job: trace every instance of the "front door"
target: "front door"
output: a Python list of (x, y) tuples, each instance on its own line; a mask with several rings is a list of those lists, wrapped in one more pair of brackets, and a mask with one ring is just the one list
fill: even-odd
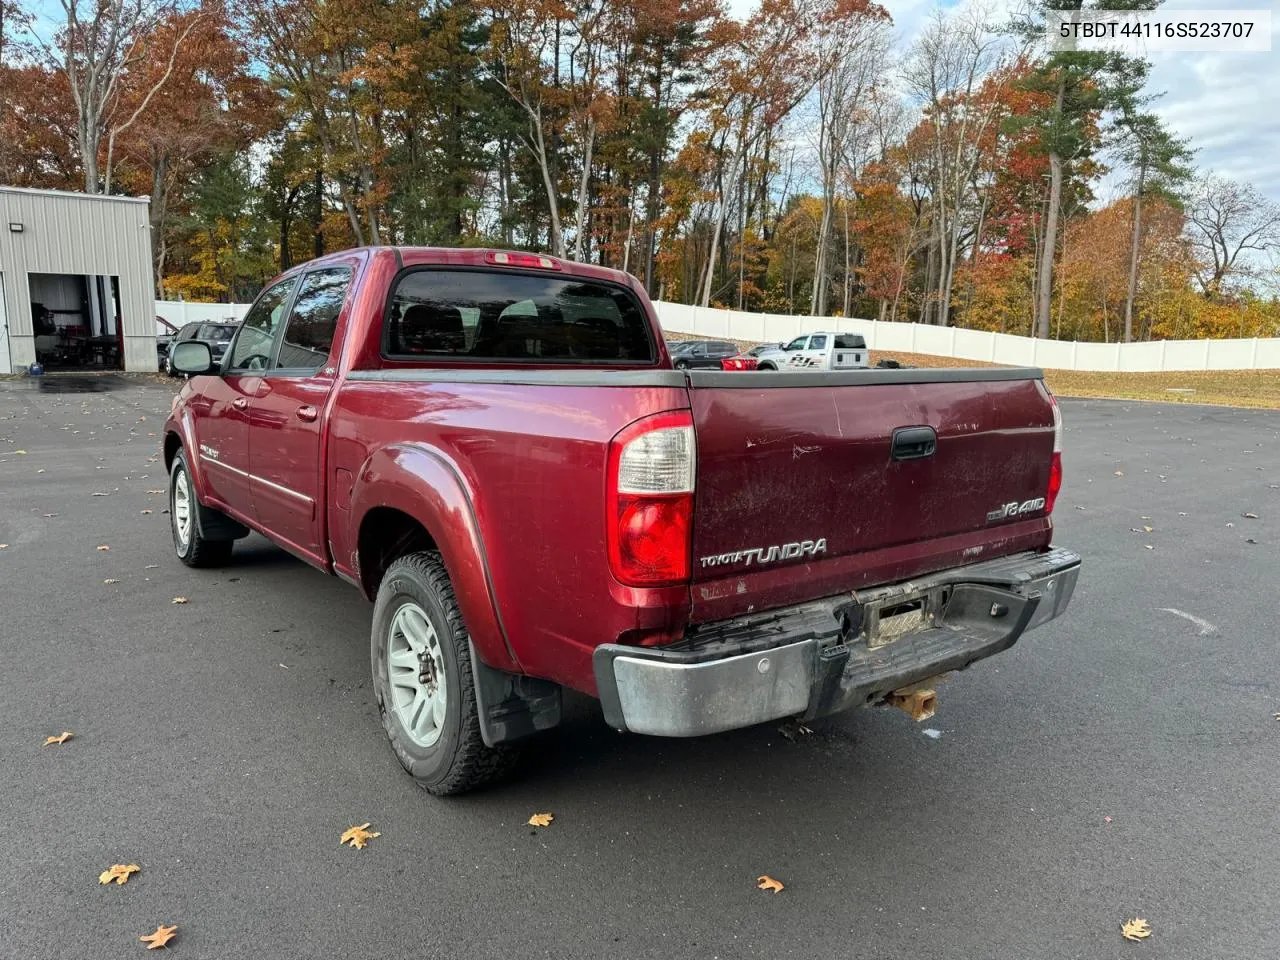
[(262, 293), (246, 315), (226, 358), (221, 376), (213, 376), (200, 392), (206, 406), (197, 412), (196, 434), (197, 454), (208, 494), (247, 518), (253, 516), (250, 470), (249, 429), (252, 404), (261, 388), (264, 374), (269, 368), (274, 340), (297, 279), (290, 276)]
[(321, 448), (325, 407), (334, 382), (336, 359), (331, 357), (337, 325), (353, 275), (353, 266), (340, 265), (313, 270), (303, 278), (268, 372), (264, 375), (253, 403), (249, 455), (255, 520), (265, 530), (317, 564), (327, 562), (323, 539), (323, 470)]

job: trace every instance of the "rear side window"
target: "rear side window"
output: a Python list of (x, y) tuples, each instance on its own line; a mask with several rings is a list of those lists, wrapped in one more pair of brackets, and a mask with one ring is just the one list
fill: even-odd
[(330, 353), (338, 320), (353, 274), (349, 267), (316, 270), (308, 273), (303, 280), (288, 320), (275, 366), (279, 368), (316, 371), (322, 368)]
[(866, 345), (864, 336), (859, 335), (836, 335), (834, 344), (837, 349), (865, 349)]
[(571, 278), (489, 271), (422, 269), (404, 274), (394, 286), (384, 324), (383, 349), (387, 357), (495, 362), (590, 363), (651, 363), (657, 361), (647, 319), (634, 295), (620, 287)]

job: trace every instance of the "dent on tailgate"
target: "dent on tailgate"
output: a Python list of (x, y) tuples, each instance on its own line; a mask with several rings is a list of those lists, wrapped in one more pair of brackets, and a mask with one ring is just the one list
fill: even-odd
[[(1035, 379), (991, 381), (776, 387), (761, 389), (694, 387), (690, 392), (698, 446), (698, 471), (693, 537), (693, 619), (708, 620), (804, 601), (1049, 544), (1051, 524), (1042, 507), (996, 520), (989, 516), (1014, 500), (1021, 504), (1045, 496), (1053, 443), (1053, 415), (1048, 399)], [(929, 426), (938, 434), (934, 455), (910, 460), (893, 460), (890, 443), (895, 428)]]

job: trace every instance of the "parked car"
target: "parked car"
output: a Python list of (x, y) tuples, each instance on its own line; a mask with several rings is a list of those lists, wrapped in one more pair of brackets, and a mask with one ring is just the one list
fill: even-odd
[(775, 348), (758, 348), (758, 370), (776, 371), (787, 369), (808, 369), (835, 370), (869, 368), (869, 353), (863, 335), (828, 332), (818, 332), (800, 336), (786, 344)]
[(180, 330), (163, 317), (156, 315), (155, 319), (157, 326), (157, 343), (158, 369), (168, 372), (167, 362), (170, 347), (173, 340)]
[[(1081, 558), (1052, 544), (1052, 513), (1062, 481), (1062, 419), (1038, 369), (997, 368), (728, 376), (717, 370), (677, 371), (643, 287), (626, 273), (534, 254), (475, 249), (379, 248), (341, 252), (294, 268), (269, 284), (246, 315), (221, 366), (208, 339), (180, 340), (170, 354), (175, 370), (189, 375), (163, 428), (173, 546), (179, 560), (193, 568), (227, 563), (235, 540), (255, 529), (284, 549), (353, 585), (372, 601), (371, 690), (394, 753), (406, 770), (433, 794), (454, 794), (499, 776), (533, 735), (560, 723), (562, 688), (596, 696), (611, 727), (640, 734), (685, 738), (792, 717), (805, 721), (856, 706), (894, 703), (922, 719), (934, 707), (933, 679), (1007, 649), (1025, 633), (1066, 611)], [(872, 509), (840, 510), (852, 492)]]
[(172, 367), (172, 352), (175, 345), (182, 342), (197, 341), (207, 343), (215, 363), (220, 362), (228, 347), (238, 327), (238, 323), (230, 321), (224, 322), (195, 322), (184, 325), (174, 337), (170, 344), (165, 363), (165, 372), (172, 376), (175, 372)]
[(736, 344), (728, 341), (706, 340), (678, 341), (670, 346), (670, 354), (675, 369), (722, 369), (722, 360), (740, 355), (740, 351)]

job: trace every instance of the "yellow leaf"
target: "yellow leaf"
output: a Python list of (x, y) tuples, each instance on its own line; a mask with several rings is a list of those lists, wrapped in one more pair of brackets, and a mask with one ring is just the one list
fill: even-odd
[(783, 883), (767, 875), (761, 875), (757, 881), (757, 887), (762, 890), (777, 892), (783, 891), (784, 887)]
[(534, 813), (527, 822), (530, 825), (536, 827), (548, 827), (554, 819), (553, 813)]
[(175, 597), (171, 600), (171, 604), (187, 604), (189, 600), (185, 597), (179, 596)]
[(21, 456), (27, 455), (25, 449), (19, 449), (12, 452), (16, 455)]
[(367, 844), (369, 840), (380, 836), (380, 832), (371, 832), (367, 829), (371, 824), (367, 822), (359, 826), (353, 826), (341, 835), (340, 844), (347, 844), (356, 849), (361, 849)]
[(130, 874), (141, 870), (137, 864), (114, 864), (109, 870), (102, 872), (99, 876), (99, 883), (105, 885), (113, 881), (118, 885), (122, 885), (126, 883)]
[(1153, 532), (1153, 527), (1152, 527), (1148, 525), (1144, 525), (1142, 529), (1146, 532), (1148, 533)]
[(1141, 918), (1137, 918), (1126, 921), (1122, 926), (1122, 936), (1126, 939), (1134, 941), (1140, 941), (1151, 936), (1152, 931), (1146, 920)]
[(45, 739), (43, 746), (63, 744), (74, 736), (71, 731), (65, 731), (58, 736), (50, 736)]
[(140, 941), (147, 944), (147, 950), (162, 948), (172, 939), (175, 934), (177, 927), (176, 925), (169, 926), (159, 925), (154, 933), (139, 937)]

